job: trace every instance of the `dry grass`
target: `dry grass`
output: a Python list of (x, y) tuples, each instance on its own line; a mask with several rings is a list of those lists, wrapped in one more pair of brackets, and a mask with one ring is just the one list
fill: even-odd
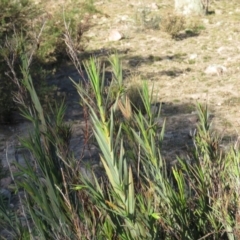
[(169, 14), (162, 20), (161, 29), (166, 32), (172, 36), (172, 38), (177, 38), (178, 34), (185, 29), (185, 18), (183, 16), (174, 14)]
[[(172, 11), (173, 5), (173, 1), (157, 1), (159, 9), (151, 9), (149, 2), (145, 0), (140, 4), (136, 1), (132, 1), (122, 0), (120, 5), (118, 1), (103, 2), (97, 6), (99, 10), (106, 14), (105, 16), (96, 14), (94, 21), (97, 23), (90, 31), (86, 32), (86, 36), (90, 36), (87, 50), (92, 51), (103, 49), (110, 49), (114, 48), (121, 52), (125, 70), (132, 72), (139, 72), (143, 78), (154, 82), (154, 91), (159, 96), (157, 101), (164, 102), (176, 102), (193, 104), (197, 101), (205, 102), (209, 104), (212, 110), (222, 121), (232, 123), (226, 131), (233, 132), (240, 130), (238, 120), (240, 116), (237, 103), (231, 104), (231, 98), (238, 96), (240, 91), (238, 62), (240, 58), (240, 53), (239, 44), (240, 38), (238, 30), (239, 28), (239, 13), (240, 9), (236, 7), (238, 3), (236, 0), (229, 3), (222, 1), (213, 2), (210, 6), (210, 11), (215, 11), (215, 14), (197, 18), (191, 18), (186, 20), (185, 29), (180, 34), (179, 38), (175, 40), (167, 33), (162, 30), (144, 28), (140, 32), (135, 20), (136, 12), (144, 8), (150, 9), (155, 16), (159, 16), (162, 22)], [(218, 76), (205, 75), (204, 71), (210, 64), (219, 64), (225, 66), (228, 70), (225, 74)], [(111, 29), (117, 29), (128, 37), (118, 42), (111, 42), (107, 41), (108, 35)], [(216, 127), (222, 129), (223, 127), (220, 122)]]

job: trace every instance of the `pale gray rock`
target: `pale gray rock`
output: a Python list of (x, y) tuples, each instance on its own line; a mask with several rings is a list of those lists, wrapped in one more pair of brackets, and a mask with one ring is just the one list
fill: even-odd
[(226, 71), (227, 73), (227, 68), (221, 65), (213, 64), (214, 65), (210, 65), (205, 69), (204, 73), (205, 71), (205, 74), (212, 75), (217, 75), (219, 76), (225, 73)]
[(123, 34), (121, 33), (117, 30), (112, 30), (109, 35), (108, 40), (111, 41), (118, 41), (122, 39), (123, 38)]
[(190, 54), (189, 57), (190, 60), (192, 60), (196, 59), (198, 55), (196, 54)]
[(154, 2), (155, 3), (151, 3), (150, 6), (150, 8), (153, 10), (158, 10), (159, 8), (158, 4)]

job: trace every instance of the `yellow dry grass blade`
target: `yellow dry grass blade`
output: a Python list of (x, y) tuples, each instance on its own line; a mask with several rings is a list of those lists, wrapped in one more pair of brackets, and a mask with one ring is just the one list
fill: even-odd
[(118, 106), (123, 115), (125, 119), (130, 120), (132, 116), (132, 109), (131, 105), (130, 100), (127, 95), (125, 98), (125, 103), (123, 103), (120, 99), (118, 102)]

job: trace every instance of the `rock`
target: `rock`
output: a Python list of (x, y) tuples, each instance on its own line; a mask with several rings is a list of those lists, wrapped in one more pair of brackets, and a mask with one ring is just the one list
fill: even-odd
[(123, 34), (122, 34), (117, 30), (112, 30), (110, 34), (109, 35), (108, 40), (111, 41), (118, 41), (122, 39), (123, 38)]
[(131, 21), (127, 15), (120, 15), (119, 17), (118, 15), (118, 20), (115, 22), (119, 23), (124, 22)]
[(218, 48), (217, 51), (220, 55), (225, 49), (225, 51), (228, 50), (227, 47), (222, 46)]
[(219, 21), (214, 25), (219, 26), (221, 26), (225, 23), (223, 21)]
[(153, 10), (158, 10), (159, 8), (160, 7), (156, 4), (158, 3), (151, 3), (150, 8)]
[(217, 65), (213, 64), (215, 65), (210, 65), (206, 68), (204, 72), (206, 73), (204, 74), (213, 75), (217, 75), (219, 76), (226, 72), (227, 72), (227, 68), (221, 65)]
[(202, 22), (205, 24), (209, 24), (209, 19), (202, 19)]
[(215, 14), (218, 15), (222, 15), (223, 13), (223, 11), (219, 9), (215, 9)]
[(198, 55), (196, 54), (190, 54), (189, 57), (190, 60), (192, 60), (196, 59)]

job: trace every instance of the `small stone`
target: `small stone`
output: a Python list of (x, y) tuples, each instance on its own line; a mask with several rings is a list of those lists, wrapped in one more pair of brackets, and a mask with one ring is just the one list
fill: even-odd
[(212, 75), (217, 75), (219, 76), (226, 72), (227, 72), (227, 68), (223, 66), (219, 65), (209, 65), (205, 70), (205, 74)]
[(218, 48), (217, 51), (220, 55), (225, 49), (226, 51), (226, 47), (222, 46)]
[(218, 15), (222, 15), (223, 11), (218, 9), (215, 9), (215, 14)]
[(189, 57), (190, 60), (192, 60), (196, 59), (198, 55), (196, 54), (190, 54)]
[(216, 24), (216, 26), (220, 26), (224, 24), (223, 23), (222, 21), (218, 21)]
[(121, 20), (124, 21), (126, 21), (130, 18), (126, 15), (122, 15), (124, 16), (121, 16)]
[(123, 34), (122, 34), (117, 30), (112, 30), (110, 34), (109, 35), (108, 40), (111, 41), (118, 41), (122, 39), (123, 38)]
[(203, 23), (205, 24), (209, 24), (209, 19), (202, 19)]
[(151, 5), (151, 9), (155, 10), (159, 9), (159, 5), (158, 7), (157, 3), (152, 3)]

